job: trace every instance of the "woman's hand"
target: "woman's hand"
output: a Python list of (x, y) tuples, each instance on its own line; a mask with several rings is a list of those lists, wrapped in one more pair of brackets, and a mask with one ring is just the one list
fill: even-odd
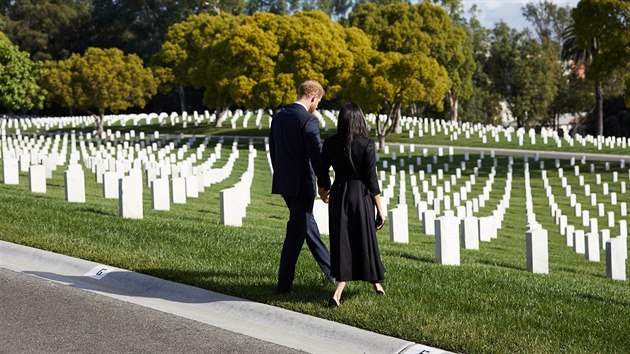
[(318, 188), (318, 193), (321, 199), (324, 203), (328, 203), (329, 201), (329, 190), (327, 190), (323, 188), (319, 187), (321, 188)]
[(380, 211), (377, 212), (376, 223), (376, 229), (379, 230), (383, 227), (387, 217)]

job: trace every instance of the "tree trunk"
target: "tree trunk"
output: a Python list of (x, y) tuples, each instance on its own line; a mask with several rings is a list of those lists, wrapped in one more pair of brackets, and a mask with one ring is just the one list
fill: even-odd
[(401, 134), (402, 132), (401, 119), (401, 109), (400, 105), (395, 105), (394, 118), (394, 130), (395, 134)]
[(176, 90), (180, 101), (180, 106), (181, 112), (182, 114), (186, 111), (186, 101), (184, 88), (181, 84), (177, 84), (176, 86)]
[(389, 119), (393, 121), (392, 122), (391, 128), (388, 132), (388, 133), (393, 131), (396, 134), (401, 134), (402, 132), (401, 121), (401, 109), (402, 103), (398, 102), (394, 102), (391, 107), (389, 113)]
[(379, 150), (380, 152), (384, 152), (385, 140), (385, 136), (380, 134), (378, 136), (379, 146)]
[(450, 111), (451, 121), (456, 122), (457, 122), (458, 118), (458, 99), (457, 95), (452, 92), (452, 90), (449, 90), (448, 93), (447, 92), (450, 107)]
[(216, 118), (217, 116), (215, 127), (219, 128), (223, 127), (223, 118), (222, 120), (223, 115), (227, 110), (227, 108), (219, 108), (215, 110)]
[(602, 87), (601, 82), (597, 81), (596, 84), (596, 106), (597, 122), (597, 126), (596, 133), (597, 131), (597, 136), (603, 136), (603, 102)]
[(97, 132), (98, 136), (99, 135), (104, 132), (104, 110), (99, 110), (99, 114), (97, 115), (95, 115), (95, 128)]

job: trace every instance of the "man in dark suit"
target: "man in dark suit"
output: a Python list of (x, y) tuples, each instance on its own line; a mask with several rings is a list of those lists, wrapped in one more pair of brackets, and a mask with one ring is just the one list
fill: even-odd
[(321, 239), (318, 228), (312, 213), (314, 202), (316, 183), (314, 168), (319, 168), (321, 145), (318, 120), (312, 114), (316, 109), (324, 94), (323, 88), (318, 82), (308, 80), (299, 86), (297, 101), (277, 113), (273, 118), (270, 130), (269, 144), (273, 171), (272, 194), (282, 194), (290, 214), (280, 260), (277, 291), (281, 293), (290, 292), (293, 284), (296, 263), (305, 240), (316, 261), (326, 276), (332, 280), (330, 269), (330, 254)]

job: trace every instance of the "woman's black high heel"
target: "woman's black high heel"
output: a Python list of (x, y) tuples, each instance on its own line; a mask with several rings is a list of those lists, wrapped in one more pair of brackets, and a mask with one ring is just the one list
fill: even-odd
[(335, 308), (340, 306), (340, 304), (333, 298), (331, 298), (328, 303), (328, 307), (331, 308)]

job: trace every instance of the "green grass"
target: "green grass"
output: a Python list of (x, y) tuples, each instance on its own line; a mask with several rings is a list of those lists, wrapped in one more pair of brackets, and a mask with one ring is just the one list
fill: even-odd
[[(566, 246), (550, 215), (537, 164), (529, 159), (533, 199), (538, 221), (549, 230), (549, 253), (550, 275), (539, 275), (526, 272), (525, 247), (525, 197), (522, 159), (515, 157), (511, 201), (497, 239), (480, 245), (480, 250), (461, 250), (461, 266), (443, 266), (435, 263), (434, 238), (423, 235), (412, 204), (411, 187), (407, 184), (410, 224), (410, 244), (397, 244), (390, 241), (386, 230), (378, 233), (383, 262), (386, 268), (385, 297), (374, 296), (369, 283), (351, 282), (344, 293), (342, 307), (332, 310), (324, 307), (334, 287), (325, 280), (305, 246), (297, 266), (294, 293), (282, 296), (274, 294), (279, 257), (288, 213), (281, 198), (270, 194), (271, 180), (262, 144), (258, 142), (252, 199), (242, 228), (219, 225), (219, 191), (236, 183), (247, 165), (246, 141), (238, 145), (242, 151), (230, 178), (209, 188), (196, 199), (189, 199), (186, 205), (171, 205), (171, 212), (150, 211), (150, 192), (145, 186), (144, 195), (145, 215), (143, 220), (128, 220), (118, 217), (117, 200), (103, 200), (101, 186), (94, 183), (94, 175), (86, 170), (87, 204), (73, 204), (64, 202), (63, 169), (56, 170), (44, 196), (28, 192), (28, 175), (21, 173), (19, 186), (0, 185), (0, 239), (19, 243), (140, 272), (305, 313), (386, 334), (454, 351), (470, 353), (545, 352), (627, 352), (630, 347), (630, 288), (629, 282), (608, 280), (605, 276), (605, 261), (590, 262)], [(478, 214), (489, 215), (503, 195), (508, 159), (500, 157), (490, 202)], [(545, 162), (557, 201), (566, 214), (570, 210), (551, 160)], [(478, 196), (487, 178), (492, 161), (487, 154), (469, 199)], [(565, 174), (583, 206), (596, 213), (580, 190), (572, 169), (564, 160)], [(467, 179), (478, 156), (472, 154), (457, 188)], [(222, 159), (215, 163), (215, 169), (224, 164), (232, 144), (226, 138)], [(596, 166), (604, 181), (611, 182), (610, 172), (604, 172), (603, 163), (596, 162)], [(581, 169), (595, 192), (594, 174), (587, 173), (586, 165)], [(456, 156), (449, 173), (453, 173), (464, 156)], [(628, 174), (613, 163), (622, 180), (628, 181)], [(448, 161), (448, 157), (440, 157), (434, 171)], [(211, 152), (216, 141), (214, 136), (203, 158)], [(581, 225), (580, 220), (569, 215), (570, 223)], [(630, 202), (627, 194), (618, 196), (619, 201)], [(615, 183), (610, 189), (619, 192)]]

